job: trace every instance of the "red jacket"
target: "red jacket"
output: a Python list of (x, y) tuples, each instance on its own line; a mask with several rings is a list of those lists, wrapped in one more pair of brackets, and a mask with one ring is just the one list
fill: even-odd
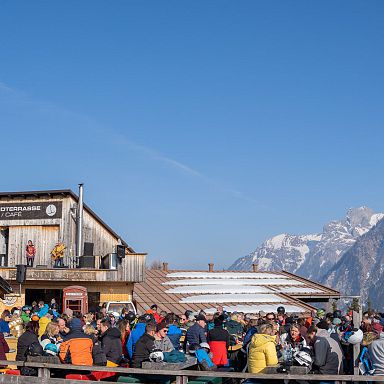
[(0, 360), (7, 360), (6, 353), (10, 352), (9, 351), (9, 347), (4, 337), (3, 333), (0, 333)]

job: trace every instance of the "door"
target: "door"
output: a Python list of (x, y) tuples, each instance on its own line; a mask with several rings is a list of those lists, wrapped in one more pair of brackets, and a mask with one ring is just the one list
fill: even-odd
[(74, 311), (80, 312), (80, 313), (84, 314), (88, 312), (88, 301), (87, 288), (80, 286), (70, 286), (63, 289), (63, 311), (68, 308)]
[(4, 228), (0, 228), (0, 266), (8, 266), (8, 247), (9, 229), (6, 227), (2, 227)]

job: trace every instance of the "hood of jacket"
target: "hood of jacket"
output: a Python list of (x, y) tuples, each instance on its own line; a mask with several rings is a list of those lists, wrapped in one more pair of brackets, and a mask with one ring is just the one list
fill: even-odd
[(110, 328), (109, 328), (99, 337), (102, 338), (107, 337), (120, 339), (121, 335), (121, 334), (118, 328), (112, 327)]
[(329, 334), (328, 330), (322, 329), (318, 329), (317, 334), (316, 332), (316, 336), (320, 337), (329, 338), (330, 338), (330, 334)]
[(252, 345), (255, 347), (260, 347), (264, 345), (269, 342), (277, 343), (276, 342), (276, 336), (269, 335), (263, 334), (254, 334), (254, 336), (252, 338)]

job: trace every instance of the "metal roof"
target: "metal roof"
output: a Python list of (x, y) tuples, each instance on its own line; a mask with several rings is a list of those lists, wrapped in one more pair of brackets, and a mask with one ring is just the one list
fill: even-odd
[(145, 312), (152, 304), (156, 303), (159, 309), (180, 314), (187, 310), (198, 311), (202, 309), (211, 310), (220, 305), (232, 309), (237, 308), (252, 311), (264, 310), (271, 311), (280, 305), (297, 310), (293, 312), (304, 312), (311, 311), (314, 307), (298, 299), (301, 298), (309, 299), (336, 298), (340, 296), (337, 291), (284, 271), (280, 272), (218, 271), (203, 271), (147, 270), (145, 282), (134, 284), (133, 297), (140, 312)]
[[(60, 195), (64, 197), (64, 196), (68, 196), (72, 197), (76, 201), (78, 201), (78, 196), (70, 189), (63, 189), (59, 190), (53, 190), (31, 191), (9, 192), (0, 192), (0, 197), (17, 198), (31, 197), (40, 198), (44, 196), (52, 197)], [(135, 253), (134, 249), (127, 244), (118, 234), (97, 215), (88, 205), (84, 204), (84, 209), (96, 220), (109, 231), (112, 235), (121, 240), (122, 244), (126, 246), (131, 253)]]

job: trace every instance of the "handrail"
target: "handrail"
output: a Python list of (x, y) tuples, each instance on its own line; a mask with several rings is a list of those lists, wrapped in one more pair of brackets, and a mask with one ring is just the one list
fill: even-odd
[[(55, 364), (35, 362), (14, 361), (0, 360), (0, 365), (15, 365), (21, 367), (26, 367), (39, 368), (43, 370), (56, 369), (65, 369), (69, 370), (109, 372), (132, 374), (139, 374), (152, 375), (184, 377), (201, 376), (240, 379), (287, 380), (326, 381), (355, 382), (384, 382), (384, 376), (369, 376), (347, 375), (328, 375), (310, 374), (302, 375), (280, 374), (259, 374), (240, 372), (207, 371), (185, 370), (150, 370), (138, 368), (107, 367), (103, 366), (82, 366), (67, 364)], [(49, 375), (39, 374), (40, 377), (49, 377)]]

